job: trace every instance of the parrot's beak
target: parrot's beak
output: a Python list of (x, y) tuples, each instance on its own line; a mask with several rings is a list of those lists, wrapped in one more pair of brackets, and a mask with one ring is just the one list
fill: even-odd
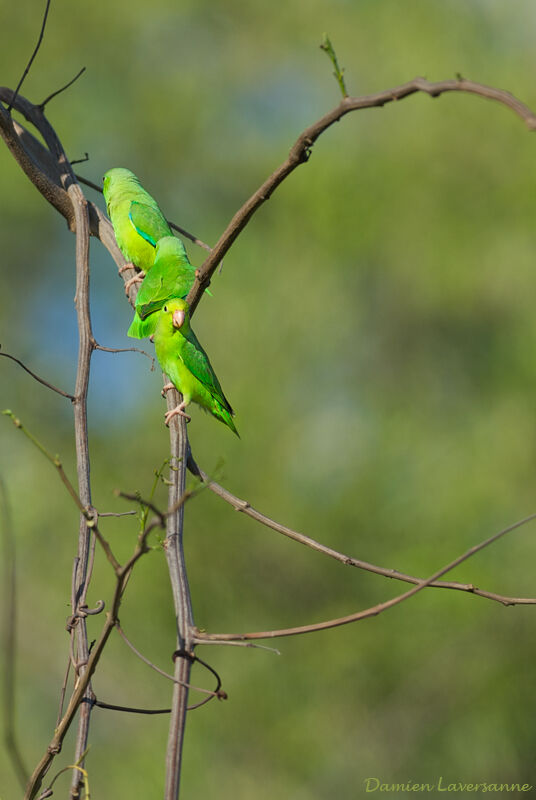
[(172, 313), (172, 323), (175, 328), (180, 329), (184, 323), (185, 319), (185, 311), (182, 309), (178, 309)]

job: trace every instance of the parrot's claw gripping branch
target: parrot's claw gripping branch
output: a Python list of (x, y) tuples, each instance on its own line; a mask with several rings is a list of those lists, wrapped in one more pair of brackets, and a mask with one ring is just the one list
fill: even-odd
[(130, 287), (136, 283), (142, 283), (146, 273), (142, 271), (137, 274), (132, 278), (125, 283), (125, 293), (128, 297)]
[[(185, 418), (187, 422), (191, 422), (191, 417), (184, 410), (186, 404), (184, 401), (176, 407), (165, 414), (165, 422), (166, 426), (169, 426), (170, 420), (175, 416), (181, 416)], [(176, 387), (171, 386), (172, 389)]]

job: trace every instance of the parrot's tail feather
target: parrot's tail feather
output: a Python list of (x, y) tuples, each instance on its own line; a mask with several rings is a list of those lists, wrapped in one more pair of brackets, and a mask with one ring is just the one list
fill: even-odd
[(240, 438), (240, 436), (237, 430), (231, 415), (228, 410), (224, 407), (218, 402), (215, 402), (212, 414), (225, 424)]
[(154, 332), (156, 325), (158, 314), (152, 314), (144, 320), (141, 320), (137, 313), (136, 313), (128, 330), (127, 335), (133, 338), (142, 339), (151, 336)]

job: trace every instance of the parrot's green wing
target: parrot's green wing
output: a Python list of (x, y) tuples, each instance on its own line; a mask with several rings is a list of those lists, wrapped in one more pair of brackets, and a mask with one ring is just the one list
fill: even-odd
[(157, 313), (171, 297), (186, 297), (195, 279), (195, 268), (185, 271), (171, 282), (163, 275), (153, 275), (158, 267), (153, 267), (146, 276), (138, 293), (136, 301), (136, 312), (133, 320), (127, 332), (128, 336), (134, 338), (145, 338), (150, 336), (154, 333), (158, 319)]
[(161, 238), (171, 235), (171, 231), (166, 221), (158, 208), (138, 201), (133, 201), (130, 206), (129, 214), (129, 218), (137, 233), (146, 241), (154, 247)]
[(136, 313), (127, 334), (135, 338), (144, 338), (154, 333), (158, 318), (157, 312), (163, 307), (167, 300), (174, 298), (185, 298), (193, 285), (195, 278), (195, 268), (190, 264), (183, 243), (174, 236), (166, 236), (157, 241), (155, 262), (147, 273), (136, 298)]
[(183, 334), (184, 341), (181, 348), (180, 356), (188, 370), (200, 381), (214, 399), (216, 399), (230, 415), (235, 414), (230, 404), (227, 400), (211, 365), (207, 355), (191, 329)]
[(141, 319), (144, 320), (151, 314), (161, 309), (167, 300), (171, 298), (182, 298), (186, 297), (195, 279), (195, 270), (191, 269), (191, 274), (181, 274), (172, 282), (165, 279), (164, 276), (159, 276), (157, 281), (151, 280), (151, 285), (146, 287), (147, 280), (153, 278), (154, 268), (146, 277), (138, 294), (136, 305), (136, 310)]

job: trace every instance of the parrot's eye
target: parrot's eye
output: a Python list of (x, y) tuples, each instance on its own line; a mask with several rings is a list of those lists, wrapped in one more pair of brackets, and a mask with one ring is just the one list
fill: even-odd
[(166, 304), (163, 308), (164, 313), (167, 313), (168, 312), (168, 308)]

